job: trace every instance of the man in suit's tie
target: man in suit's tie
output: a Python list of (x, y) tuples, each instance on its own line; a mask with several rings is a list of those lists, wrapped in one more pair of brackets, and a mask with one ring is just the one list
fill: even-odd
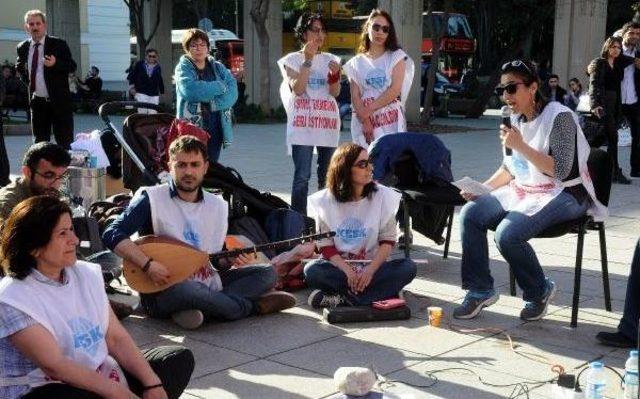
[(73, 59), (67, 43), (62, 39), (47, 35), (46, 15), (41, 10), (29, 10), (25, 15), (25, 29), (31, 38), (20, 43), (17, 47), (17, 60), (16, 67), (20, 75), (29, 87), (29, 94), (31, 114), (31, 125), (34, 138), (34, 142), (49, 141), (52, 129), (57, 144), (68, 150), (73, 139), (73, 105), (68, 82), (68, 74), (76, 71), (76, 64)]

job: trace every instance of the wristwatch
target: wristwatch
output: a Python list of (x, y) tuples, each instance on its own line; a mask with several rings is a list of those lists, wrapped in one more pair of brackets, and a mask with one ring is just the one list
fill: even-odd
[(302, 64), (302, 66), (309, 68), (311, 68), (312, 64), (312, 61), (310, 60), (305, 60)]

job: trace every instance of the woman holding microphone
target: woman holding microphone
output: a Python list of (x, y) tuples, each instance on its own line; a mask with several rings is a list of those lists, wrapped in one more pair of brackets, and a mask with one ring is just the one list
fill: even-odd
[(476, 196), (463, 191), (461, 195), (468, 201), (461, 212), (462, 268), (462, 287), (468, 291), (463, 303), (454, 310), (454, 318), (467, 319), (476, 317), (483, 308), (496, 302), (498, 298), (489, 269), (487, 229), (495, 230), (495, 241), (500, 252), (511, 268), (527, 302), (520, 314), (522, 320), (538, 320), (546, 314), (547, 307), (556, 290), (555, 283), (546, 278), (534, 251), (527, 241), (549, 226), (580, 217), (587, 211), (598, 220), (606, 216), (607, 210), (596, 198), (587, 167), (590, 148), (571, 110), (557, 102), (547, 102), (539, 92), (540, 83), (534, 64), (528, 61), (514, 60), (503, 65), (501, 71), (501, 84), (496, 90), (512, 111), (510, 127), (501, 124), (500, 136), (505, 149), (511, 149), (511, 154), (505, 155), (502, 164), (484, 184), (492, 190), (488, 195)]
[(352, 105), (355, 116), (351, 121), (351, 129), (353, 142), (367, 148), (370, 143), (383, 135), (406, 131), (404, 104), (412, 82), (414, 73), (414, 63), (399, 46), (393, 21), (388, 13), (378, 9), (374, 9), (363, 26), (358, 54), (346, 63), (344, 68), (350, 82)]
[(284, 79), (280, 89), (281, 98), (287, 113), (287, 132), (286, 141), (289, 152), (292, 156), (294, 165), (294, 174), (291, 199), (292, 209), (306, 215), (308, 189), (314, 146), (317, 150), (317, 169), (318, 189), (324, 188), (327, 169), (332, 155), (339, 142), (340, 124), (339, 108), (335, 99), (340, 93), (340, 59), (335, 55), (319, 51), (326, 36), (325, 24), (320, 14), (304, 13), (299, 19), (295, 28), (295, 37), (302, 45), (302, 50), (288, 54), (277, 62)]

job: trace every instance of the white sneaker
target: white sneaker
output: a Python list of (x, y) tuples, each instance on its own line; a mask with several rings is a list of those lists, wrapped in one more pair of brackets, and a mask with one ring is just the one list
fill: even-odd
[(196, 329), (202, 325), (204, 321), (203, 313), (199, 310), (195, 309), (190, 309), (177, 312), (172, 314), (173, 321), (181, 327), (189, 330)]

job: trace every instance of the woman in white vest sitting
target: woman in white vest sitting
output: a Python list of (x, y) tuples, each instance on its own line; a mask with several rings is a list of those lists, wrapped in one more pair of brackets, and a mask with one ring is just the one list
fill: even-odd
[(287, 54), (278, 61), (283, 78), (280, 90), (281, 98), (287, 114), (286, 143), (294, 164), (294, 174), (291, 198), (292, 209), (306, 215), (306, 206), (314, 146), (317, 150), (317, 176), (319, 189), (324, 188), (326, 174), (330, 159), (338, 144), (340, 133), (340, 118), (338, 105), (335, 99), (340, 93), (340, 59), (335, 55), (320, 51), (326, 36), (326, 28), (321, 14), (304, 13), (300, 17), (295, 28), (295, 36), (302, 46), (301, 50)]
[(0, 398), (131, 398), (134, 394), (145, 399), (178, 398), (188, 383), (194, 366), (193, 355), (187, 348), (175, 346), (154, 348), (141, 353), (131, 337), (118, 320), (109, 306), (99, 265), (78, 261), (76, 257), (77, 238), (73, 230), (70, 209), (65, 203), (51, 196), (36, 196), (22, 202), (14, 208), (3, 227), (1, 248), (8, 275), (0, 280)]
[(526, 304), (519, 317), (524, 320), (538, 320), (546, 314), (547, 307), (556, 290), (556, 283), (546, 278), (535, 253), (528, 240), (554, 224), (581, 217), (587, 211), (600, 221), (608, 211), (596, 198), (587, 165), (590, 149), (577, 120), (577, 116), (568, 108), (557, 102), (547, 102), (539, 92), (540, 83), (535, 65), (528, 61), (516, 60), (502, 65), (500, 86), (496, 90), (512, 111), (510, 128), (501, 124), (500, 135), (503, 146), (507, 149), (501, 165), (491, 177), (483, 183), (493, 191), (479, 197), (466, 192), (460, 193), (468, 202), (461, 210), (462, 272), (462, 287), (468, 291), (463, 303), (454, 310), (454, 317), (464, 319), (475, 318), (483, 308), (496, 302), (498, 298), (489, 269), (489, 256), (487, 240), (487, 229), (495, 230), (494, 240), (500, 252), (511, 268), (520, 287)]
[(357, 55), (345, 64), (344, 69), (350, 82), (352, 105), (354, 116), (351, 121), (352, 141), (366, 148), (370, 143), (383, 135), (406, 131), (406, 123), (404, 106), (414, 77), (414, 63), (400, 47), (393, 22), (389, 14), (385, 11), (373, 9), (363, 26)]
[(409, 259), (388, 260), (397, 239), (396, 215), (401, 194), (372, 180), (373, 164), (369, 161), (367, 151), (355, 143), (345, 143), (338, 147), (331, 160), (327, 176), (327, 188), (309, 196), (309, 214), (314, 217), (319, 232), (336, 231), (334, 238), (318, 241), (317, 246), (322, 254), (322, 258), (307, 264), (304, 270), (305, 280), (310, 287), (315, 289), (309, 296), (308, 303), (314, 307), (332, 307), (340, 305), (368, 305), (376, 301), (397, 297), (404, 286), (410, 283), (416, 275), (416, 264)]

